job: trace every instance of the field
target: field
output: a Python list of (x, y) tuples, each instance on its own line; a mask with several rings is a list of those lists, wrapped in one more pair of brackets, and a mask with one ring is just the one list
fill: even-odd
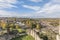
[(22, 36), (11, 39), (12, 40), (34, 40), (34, 38), (33, 37), (29, 35), (24, 35), (26, 36)]

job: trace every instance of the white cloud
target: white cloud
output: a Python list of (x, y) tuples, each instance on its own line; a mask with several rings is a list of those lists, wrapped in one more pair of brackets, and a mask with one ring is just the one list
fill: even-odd
[(44, 0), (42, 0), (28, 0), (34, 2), (40, 2)]
[[(25, 13), (21, 14), (17, 12), (14, 12), (2, 10), (0, 10), (0, 17), (29, 17), (32, 15), (30, 14), (26, 14), (28, 13), (23, 14)], [(28, 15), (29, 15), (30, 16), (28, 16)]]
[(23, 7), (35, 10), (36, 11), (40, 9), (40, 7), (36, 6), (32, 6), (26, 5), (22, 5)]
[(59, 3), (60, 5), (60, 0), (51, 0), (51, 2), (55, 3)]
[(54, 4), (51, 2), (47, 3), (42, 7), (42, 8), (38, 6), (37, 8), (36, 8), (29, 6), (24, 5), (25, 8), (35, 9), (33, 10), (38, 9), (36, 11), (38, 12), (35, 12), (31, 14), (30, 14), (26, 16), (35, 17), (41, 17), (45, 18), (43, 17), (52, 18), (60, 18), (60, 4)]
[(46, 4), (45, 4), (43, 8), (41, 9), (43, 10), (37, 11), (37, 13), (35, 14), (40, 15), (42, 14), (42, 16), (47, 17), (58, 17), (56, 18), (60, 17), (60, 5), (58, 4), (52, 4), (51, 2)]
[(54, 5), (49, 3), (45, 5), (42, 9), (43, 10), (38, 11), (38, 13), (41, 12), (47, 12), (48, 13), (55, 12), (60, 10), (60, 5), (58, 4), (54, 4)]
[[(27, 14), (29, 13), (23, 14), (17, 14), (17, 12), (11, 12), (3, 10), (0, 10), (0, 16), (4, 16), (4, 17), (8, 16), (13, 17), (13, 16), (22, 17), (37, 17), (35, 18), (40, 17), (51, 17), (49, 18), (53, 17), (56, 18), (54, 17), (60, 18), (60, 3), (59, 5), (60, 1), (60, 0), (51, 0), (50, 2), (45, 4), (42, 8), (38, 6), (34, 6), (26, 5), (22, 5), (23, 7), (37, 11), (38, 12), (31, 13)], [(15, 4), (16, 2), (17, 1), (13, 2), (12, 0), (7, 1), (9, 0), (5, 1), (7, 0), (0, 0), (0, 8), (6, 8), (17, 7), (11, 4)], [(33, 0), (33, 2), (40, 2), (41, 0), (40, 1), (36, 0)], [(12, 14), (13, 14), (13, 15), (12, 16)]]
[[(6, 17), (15, 16), (15, 13), (3, 10), (0, 10), (0, 17), (3, 16), (1, 17)], [(12, 14), (13, 14), (13, 15), (12, 16)]]
[(16, 7), (16, 6), (12, 4), (15, 4), (17, 3), (17, 0), (0, 0), (0, 8), (9, 8)]
[(16, 0), (0, 0), (0, 3), (12, 3), (14, 4), (18, 1)]

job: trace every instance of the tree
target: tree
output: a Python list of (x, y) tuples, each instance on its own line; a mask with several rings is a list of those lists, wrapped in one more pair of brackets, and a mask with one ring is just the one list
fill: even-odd
[(32, 28), (36, 28), (36, 24), (32, 23)]
[(6, 28), (7, 24), (5, 23), (1, 23), (1, 26), (4, 30)]

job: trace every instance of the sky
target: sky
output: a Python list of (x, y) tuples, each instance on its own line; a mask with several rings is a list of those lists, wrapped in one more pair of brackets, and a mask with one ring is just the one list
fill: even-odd
[(60, 18), (60, 0), (0, 0), (0, 17), (21, 17), (34, 18)]

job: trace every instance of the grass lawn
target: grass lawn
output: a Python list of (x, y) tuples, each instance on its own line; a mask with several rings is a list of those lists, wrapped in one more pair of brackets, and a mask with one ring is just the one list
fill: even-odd
[(22, 40), (33, 40), (35, 39), (31, 36), (30, 35), (23, 37)]
[(34, 38), (33, 37), (29, 35), (24, 35), (26, 36), (16, 37), (18, 38), (14, 38), (11, 40), (34, 40)]

